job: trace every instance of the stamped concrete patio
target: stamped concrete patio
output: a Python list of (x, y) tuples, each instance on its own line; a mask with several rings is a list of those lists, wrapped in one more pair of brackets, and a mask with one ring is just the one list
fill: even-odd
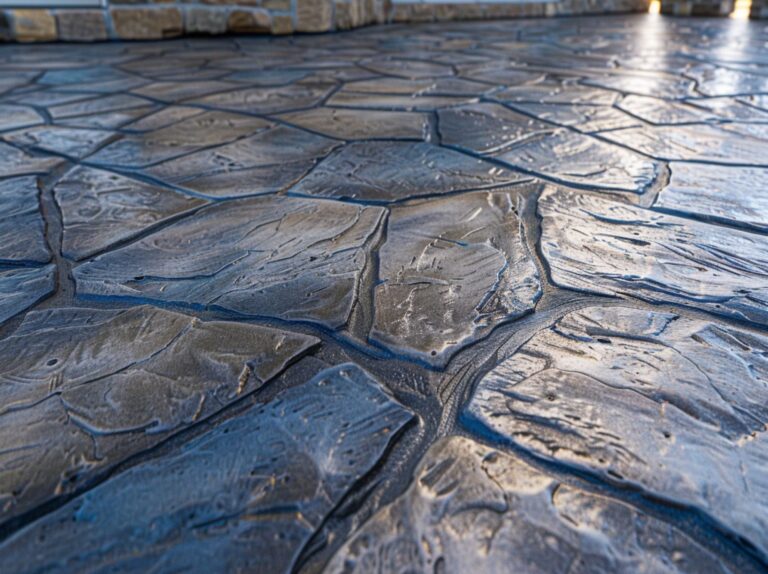
[(153, 43), (0, 47), (0, 572), (435, 572), (761, 572), (768, 566), (768, 29), (764, 24), (724, 20), (668, 20), (651, 15), (368, 28), (349, 33), (287, 38), (192, 39)]

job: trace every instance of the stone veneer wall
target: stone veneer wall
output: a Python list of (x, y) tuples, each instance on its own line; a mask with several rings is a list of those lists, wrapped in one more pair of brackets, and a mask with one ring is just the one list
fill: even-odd
[(349, 29), (375, 23), (398, 22), (413, 22), (610, 13), (615, 12), (647, 11), (650, 0), (562, 0), (558, 2), (510, 3), (472, 3), (450, 4), (428, 3), (400, 4), (385, 0), (110, 0), (104, 9), (7, 9), (0, 11), (0, 40), (28, 42), (39, 41), (95, 41), (111, 39), (158, 39), (190, 34), (290, 34), (296, 32), (323, 32)]
[(664, 14), (682, 16), (727, 16), (733, 11), (734, 5), (734, 0), (661, 0), (661, 13)]
[(768, 0), (753, 0), (751, 6), (750, 17), (756, 19), (768, 19)]

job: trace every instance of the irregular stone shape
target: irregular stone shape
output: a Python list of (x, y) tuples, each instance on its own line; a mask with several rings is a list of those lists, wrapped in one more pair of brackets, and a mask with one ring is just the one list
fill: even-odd
[(252, 86), (266, 87), (285, 86), (309, 76), (307, 71), (282, 69), (274, 70), (266, 70), (262, 69), (250, 70), (237, 71), (225, 76), (228, 81), (242, 82)]
[(572, 104), (611, 105), (619, 100), (619, 95), (614, 92), (570, 83), (551, 81), (546, 81), (528, 85), (507, 87), (502, 90), (493, 92), (491, 96), (494, 100), (511, 103), (522, 102), (537, 104)]
[(754, 95), (742, 96), (739, 99), (739, 100), (762, 111), (768, 112), (768, 94), (752, 94)]
[(541, 295), (539, 275), (525, 240), (524, 228), (518, 214), (523, 202), (517, 195), (506, 192), (479, 192), (392, 209), (388, 224), (387, 241), (379, 250), (379, 281), (374, 291), (375, 315), (371, 338), (385, 345), (434, 365), (444, 366), (452, 355), (464, 346), (485, 336), (497, 325), (531, 311)]
[(645, 495), (700, 510), (726, 529), (751, 542), (764, 557), (768, 548), (768, 480), (764, 471), (768, 456), (764, 427), (768, 416), (768, 338), (740, 329), (672, 314), (621, 307), (592, 307), (567, 314), (551, 328), (539, 332), (512, 356), (482, 377), (465, 414), (469, 419), (535, 455), (593, 473), (603, 479), (640, 489)]
[(40, 107), (48, 107), (66, 103), (86, 100), (94, 98), (94, 93), (65, 90), (61, 90), (53, 88), (48, 88), (31, 91), (25, 91), (13, 96), (8, 96), (9, 100), (13, 101), (18, 104)]
[(334, 84), (326, 83), (307, 83), (290, 84), (286, 86), (272, 87), (243, 88), (192, 100), (194, 103), (228, 110), (259, 114), (267, 114), (276, 113), (315, 106), (323, 100), (334, 88)]
[(132, 90), (133, 93), (165, 102), (173, 103), (216, 93), (224, 92), (240, 87), (234, 83), (213, 80), (203, 81), (182, 82), (174, 81), (161, 81), (153, 82)]
[(70, 87), (74, 85), (80, 86), (88, 84), (111, 82), (135, 78), (136, 77), (118, 68), (103, 64), (83, 67), (77, 67), (65, 66), (61, 69), (51, 69), (45, 72), (40, 79), (36, 80), (38, 84)]
[(40, 126), (4, 135), (6, 140), (24, 148), (47, 151), (78, 159), (84, 158), (95, 151), (107, 141), (116, 135), (110, 131), (73, 128), (58, 126)]
[(762, 231), (768, 231), (768, 169), (681, 163), (672, 163), (670, 167), (671, 175), (669, 183), (660, 193), (654, 205), (655, 208), (672, 213), (681, 214)]
[(58, 120), (56, 125), (69, 127), (91, 129), (112, 130), (120, 128), (127, 124), (132, 122), (157, 110), (157, 106), (148, 106), (142, 107), (132, 108), (128, 110), (100, 113), (87, 115), (75, 116)]
[(14, 534), (0, 545), (0, 569), (9, 572), (47, 571), (52, 572), (109, 570), (139, 572), (183, 569), (187, 572), (291, 572), (302, 549), (347, 492), (376, 464), (399, 429), (412, 418), (412, 414), (390, 397), (383, 387), (354, 364), (344, 364), (322, 372), (303, 385), (285, 390), (267, 405), (255, 407), (189, 442), (173, 453), (133, 467)]
[(112, 173), (85, 167), (78, 167), (55, 185), (54, 194), (62, 216), (63, 229), (62, 252), (66, 257), (80, 260), (107, 249), (116, 244), (130, 239), (156, 226), (169, 221), (188, 211), (206, 204), (205, 200), (186, 196), (172, 190), (150, 185)]
[(707, 96), (739, 96), (747, 94), (768, 92), (768, 78), (762, 74), (752, 74), (742, 71), (718, 67), (711, 64), (704, 64), (699, 66), (694, 66), (685, 71), (687, 76), (694, 78), (697, 82), (697, 91)]
[(546, 124), (511, 110), (499, 104), (481, 103), (442, 110), (438, 112), (441, 141), (445, 144), (458, 146), (479, 153), (493, 155), (538, 136), (553, 133), (557, 127)]
[(580, 572), (605, 573), (667, 572), (671, 573), (732, 572), (716, 556), (696, 543), (682, 531), (621, 502), (562, 483), (513, 456), (461, 437), (448, 437), (440, 440), (431, 447), (417, 468), (411, 486), (400, 498), (377, 513), (354, 534), (337, 553), (325, 570), (329, 574), (427, 572), (458, 574), (469, 572)]
[(383, 214), (383, 209), (318, 200), (267, 196), (212, 206), (125, 247), (100, 256), (73, 270), (79, 294), (112, 297), (125, 297), (181, 303), (197, 307), (221, 308), (247, 315), (316, 322), (331, 328), (339, 328), (346, 323), (356, 299), (359, 280), (367, 259), (366, 244), (375, 234)]
[(743, 121), (758, 121), (763, 122), (768, 121), (768, 111), (759, 109), (752, 106), (737, 99), (729, 97), (712, 97), (710, 98), (700, 98), (685, 100), (686, 103), (697, 109), (704, 110), (720, 118), (725, 119)]
[(191, 118), (207, 113), (205, 110), (197, 108), (178, 105), (167, 105), (158, 111), (152, 114), (137, 120), (124, 128), (124, 132), (149, 132), (165, 128)]
[(29, 127), (43, 123), (43, 118), (34, 110), (25, 106), (10, 104), (0, 104), (0, 131), (15, 129), (25, 127)]
[(516, 103), (510, 105), (516, 109), (544, 121), (573, 128), (584, 133), (589, 133), (622, 128), (633, 127), (642, 125), (641, 121), (626, 114), (611, 106), (580, 104), (576, 105), (566, 104), (546, 104)]
[(1, 520), (9, 519), (53, 499), (83, 487), (129, 457), (154, 446), (174, 434), (206, 418), (253, 391), (280, 373), (291, 361), (319, 342), (313, 337), (251, 325), (220, 321), (202, 322), (193, 317), (149, 307), (136, 307), (125, 310), (102, 310), (78, 308), (52, 309), (30, 312), (15, 333), (4, 340), (0, 354), (0, 394), (4, 402), (0, 417), (0, 500), (2, 504)]
[(494, 88), (486, 84), (453, 77), (446, 77), (431, 79), (407, 79), (387, 77), (376, 77), (345, 83), (345, 91), (354, 92), (380, 94), (402, 94), (416, 97), (422, 95), (465, 96), (480, 96)]
[(709, 110), (691, 105), (685, 102), (664, 100), (654, 97), (631, 95), (623, 98), (616, 106), (621, 109), (649, 123), (657, 125), (669, 125), (712, 121), (722, 119), (718, 115)]
[(468, 69), (462, 72), (462, 76), (469, 79), (485, 82), (495, 85), (512, 86), (519, 86), (533, 83), (542, 79), (542, 74), (538, 72), (508, 68), (506, 62), (494, 62), (493, 64), (481, 66), (474, 69)]
[(94, 163), (104, 165), (112, 165), (129, 168), (139, 168), (152, 165), (206, 148), (232, 142), (242, 137), (267, 129), (271, 125), (263, 119), (233, 113), (212, 111), (197, 115), (149, 133), (128, 136), (105, 147), (88, 160)]
[(491, 155), (512, 166), (571, 185), (642, 194), (652, 186), (660, 173), (661, 167), (658, 163), (628, 150), (612, 146), (592, 137), (548, 125), (495, 104), (478, 104), (453, 108), (439, 112), (439, 127), (443, 144), (459, 147), (477, 153)]
[(604, 133), (602, 137), (631, 148), (655, 158), (671, 161), (703, 161), (723, 164), (752, 165), (768, 166), (768, 139), (762, 139), (744, 131), (736, 133), (714, 125), (686, 125), (684, 126), (661, 126), (616, 130)]
[(313, 167), (317, 161), (340, 144), (336, 141), (287, 126), (269, 124), (265, 129), (254, 135), (220, 147), (202, 151), (159, 164), (146, 170), (148, 174), (173, 185), (183, 187), (201, 195), (216, 198), (257, 195), (284, 190), (297, 181)]
[(332, 106), (340, 106), (365, 109), (378, 108), (392, 110), (417, 111), (431, 111), (446, 107), (463, 104), (472, 101), (471, 97), (425, 95), (413, 96), (409, 95), (360, 93), (346, 89), (342, 89), (335, 93), (327, 100), (326, 104)]
[(126, 94), (115, 94), (77, 102), (63, 104), (56, 106), (50, 107), (48, 111), (53, 119), (59, 119), (87, 115), (125, 110), (146, 107), (149, 102), (142, 98)]
[(56, 286), (55, 265), (51, 264), (41, 267), (17, 267), (0, 269), (0, 324), (30, 307), (40, 300), (53, 292)]
[(611, 146), (591, 137), (566, 130), (559, 130), (550, 135), (543, 135), (507, 150), (496, 158), (514, 167), (531, 171), (570, 185), (641, 194), (653, 187), (663, 169), (661, 164), (622, 148)]
[(457, 152), (426, 143), (398, 142), (375, 142), (367, 141), (348, 144), (330, 156), (291, 189), (291, 193), (385, 203), (418, 197), (494, 187), (528, 181), (527, 177)]
[(30, 153), (0, 142), (0, 177), (6, 177), (33, 174), (44, 174), (62, 161), (60, 158), (54, 158)]
[(647, 72), (636, 71), (629, 73), (584, 79), (583, 83), (590, 86), (615, 90), (624, 94), (633, 94), (645, 96), (656, 96), (663, 93), (665, 97), (678, 99), (693, 95), (694, 82), (689, 79), (673, 75), (662, 74), (657, 72)]
[(314, 109), (286, 114), (278, 117), (285, 121), (312, 131), (331, 137), (344, 140), (397, 138), (408, 139), (423, 139), (429, 131), (429, 122), (426, 114), (394, 111), (360, 110), (321, 107)]
[[(4, 94), (16, 88), (23, 87), (34, 81), (37, 76), (39, 76), (39, 72), (34, 70), (23, 71), (17, 69), (13, 69), (13, 73), (3, 74), (3, 77), (0, 77), (0, 94)], [(5, 22), (6, 26), (8, 22), (6, 18), (4, 21), (0, 20), (0, 26)], [(3, 26), (4, 30), (8, 29)]]
[(408, 79), (417, 79), (432, 78), (444, 76), (450, 76), (453, 74), (451, 66), (443, 64), (415, 59), (381, 58), (361, 60), (360, 65), (377, 73)]
[(653, 302), (666, 302), (692, 306), (735, 318), (768, 324), (768, 237), (743, 232), (650, 211), (597, 197), (560, 190), (547, 190), (539, 199), (539, 213), (542, 218), (541, 250), (550, 268), (552, 279), (559, 286), (593, 293), (634, 297)]
[(49, 261), (51, 256), (45, 238), (45, 224), (40, 211), (39, 195), (35, 176), (0, 180), (0, 263), (44, 263)]

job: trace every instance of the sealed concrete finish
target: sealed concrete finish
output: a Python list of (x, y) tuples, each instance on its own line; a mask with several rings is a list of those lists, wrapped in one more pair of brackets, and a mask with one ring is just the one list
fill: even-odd
[(372, 27), (347, 33), (291, 37), (193, 38), (156, 43), (0, 46), (0, 162), (0, 571), (5, 572), (339, 572), (378, 573), (553, 572), (764, 572), (768, 567), (768, 406), (768, 30), (756, 22), (628, 16)]

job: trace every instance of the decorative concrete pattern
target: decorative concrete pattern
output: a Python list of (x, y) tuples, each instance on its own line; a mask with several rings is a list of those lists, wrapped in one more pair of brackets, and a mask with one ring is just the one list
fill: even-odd
[(768, 515), (764, 504), (768, 491), (764, 470), (768, 457), (768, 449), (762, 435), (765, 431), (766, 408), (762, 400), (768, 368), (768, 337), (707, 321), (691, 320), (672, 313), (660, 313), (623, 307), (592, 307), (568, 314), (551, 327), (536, 334), (511, 357), (483, 376), (468, 407), (467, 417), (539, 456), (593, 472), (610, 482), (625, 484), (674, 503), (692, 505), (724, 528), (750, 541), (764, 556), (768, 554)]
[[(758, 573), (768, 569), (768, 138), (768, 29), (749, 21), (623, 16), (367, 28), (342, 34), (272, 38), (236, 37), (72, 46), (0, 46), (0, 572), (261, 572), (338, 573), (601, 572)], [(258, 14), (290, 3), (272, 0), (217, 22), (197, 13), (193, 26), (254, 31), (273, 26)], [(180, 31), (172, 2), (149, 29), (140, 22), (144, 6), (123, 6), (121, 29), (149, 35)], [(299, 3), (302, 27), (337, 26), (342, 9)], [(350, 9), (342, 25), (352, 28), (361, 16)], [(412, 6), (410, 17), (438, 18)]]

